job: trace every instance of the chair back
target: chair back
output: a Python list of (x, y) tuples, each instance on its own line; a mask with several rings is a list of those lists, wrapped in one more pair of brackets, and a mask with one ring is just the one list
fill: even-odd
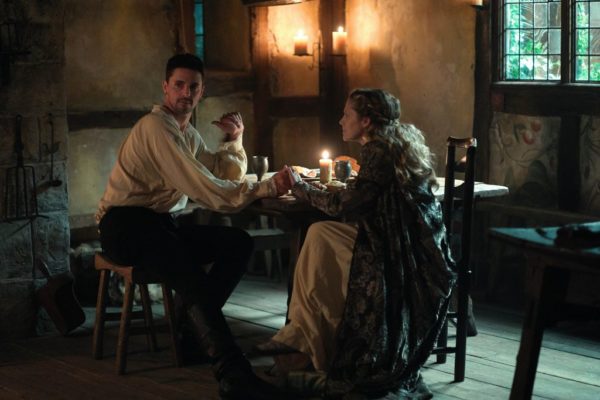
[[(471, 234), (473, 210), (474, 189), (475, 177), (474, 179), (475, 157), (477, 145), (476, 139), (471, 137), (465, 138), (448, 137), (447, 142), (447, 151), (443, 205), (443, 218), (449, 245), (458, 240), (459, 257), (456, 261), (458, 270), (469, 269), (469, 265), (471, 242)], [(465, 174), (463, 183), (457, 186), (455, 176), (457, 171)], [(457, 148), (466, 149), (466, 156), (457, 161)], [(460, 223), (453, 224), (459, 211), (461, 214)], [(461, 232), (456, 232), (458, 227)], [(459, 237), (455, 236), (460, 233)]]

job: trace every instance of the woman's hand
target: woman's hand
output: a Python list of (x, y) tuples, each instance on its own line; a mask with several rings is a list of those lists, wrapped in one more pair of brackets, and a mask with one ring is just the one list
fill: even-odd
[(289, 167), (286, 166), (287, 170), (286, 170), (291, 187), (295, 186), (298, 183), (302, 181), (302, 180), (300, 176), (293, 168)]
[(212, 124), (220, 128), (225, 134), (224, 142), (229, 142), (234, 141), (244, 132), (244, 126), (241, 114), (238, 112), (232, 112), (223, 114), (219, 120), (212, 121)]

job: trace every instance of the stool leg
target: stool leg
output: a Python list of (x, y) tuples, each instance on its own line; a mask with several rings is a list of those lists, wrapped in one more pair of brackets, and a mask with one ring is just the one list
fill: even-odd
[(140, 295), (142, 303), (144, 317), (144, 321), (146, 329), (146, 333), (147, 343), (149, 348), (151, 352), (156, 352), (158, 347), (157, 342), (156, 335), (153, 323), (153, 316), (150, 298), (147, 284), (139, 284), (138, 287), (140, 291)]
[(129, 329), (131, 321), (131, 315), (133, 304), (134, 290), (135, 286), (131, 283), (125, 282), (125, 292), (123, 302), (119, 332), (117, 347), (116, 364), (117, 374), (121, 375), (125, 373), (128, 341), (129, 335)]
[(106, 310), (106, 300), (110, 275), (110, 271), (106, 270), (101, 270), (97, 297), (95, 321), (93, 336), (92, 350), (94, 359), (102, 359), (103, 355), (103, 346), (104, 330)]
[(176, 330), (176, 326), (174, 304), (171, 290), (168, 285), (162, 283), (163, 299), (165, 313), (165, 317), (168, 323), (171, 335), (171, 346), (175, 361), (176, 367), (180, 367), (183, 365), (181, 351), (180, 343), (177, 339), (178, 332)]

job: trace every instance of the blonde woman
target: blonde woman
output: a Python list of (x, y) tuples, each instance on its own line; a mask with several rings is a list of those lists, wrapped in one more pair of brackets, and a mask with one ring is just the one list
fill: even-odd
[(350, 392), (377, 395), (394, 392), (401, 398), (431, 398), (432, 394), (422, 381), (419, 371), (431, 352), (444, 320), (455, 275), (445, 238), (440, 207), (431, 190), (436, 183), (431, 154), (420, 131), (411, 124), (400, 124), (400, 101), (386, 91), (375, 89), (356, 89), (349, 95), (340, 124), (343, 131), (343, 140), (361, 143), (360, 173), (343, 192), (330, 193), (306, 184), (290, 169), (288, 173), (293, 186), (293, 193), (330, 215), (344, 217), (344, 222), (325, 221), (311, 225), (295, 270), (293, 289), (289, 310), (289, 322), (268, 342), (258, 347), (262, 350), (280, 354), (274, 358), (280, 367), (294, 365), (305, 370), (314, 369), (310, 376), (323, 378), (303, 381), (319, 382), (314, 389), (321, 394), (334, 395)]

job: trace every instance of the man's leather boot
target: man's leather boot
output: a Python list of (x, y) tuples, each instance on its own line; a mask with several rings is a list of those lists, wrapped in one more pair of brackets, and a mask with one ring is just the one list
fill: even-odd
[(191, 305), (188, 310), (189, 321), (197, 335), (198, 341), (203, 350), (211, 359), (213, 372), (219, 383), (219, 394), (222, 399), (233, 400), (277, 400), (292, 398), (278, 388), (260, 379), (253, 373), (250, 363), (244, 356), (241, 350), (235, 343), (231, 332), (221, 311), (215, 308), (209, 309), (195, 305)]

